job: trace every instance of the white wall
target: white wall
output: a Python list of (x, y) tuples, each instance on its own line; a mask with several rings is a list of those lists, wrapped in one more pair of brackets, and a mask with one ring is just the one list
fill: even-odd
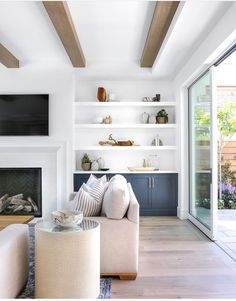
[(179, 180), (179, 203), (178, 214), (180, 218), (186, 218), (188, 211), (188, 203), (189, 199), (188, 194), (188, 138), (188, 125), (187, 118), (188, 114), (187, 95), (187, 88), (189, 84), (211, 65), (211, 63), (236, 41), (236, 3), (233, 3), (232, 5), (218, 22), (208, 35), (203, 37), (202, 42), (196, 50), (189, 58), (174, 80), (174, 88), (176, 100), (178, 104), (177, 120), (180, 130), (179, 130), (177, 139), (179, 143), (179, 147), (180, 151), (178, 160), (180, 173)]
[[(1, 68), (0, 77), (0, 94), (27, 94), (40, 93), (49, 94), (50, 130), (50, 135), (47, 137), (0, 137), (0, 149), (2, 144), (14, 143), (15, 148), (18, 144), (20, 148), (25, 144), (31, 144), (32, 148), (42, 146), (44, 150), (42, 153), (42, 160), (45, 156), (45, 149), (48, 146), (49, 153), (48, 158), (52, 156), (50, 148), (52, 144), (57, 145), (65, 145), (65, 149), (61, 159), (63, 163), (59, 166), (57, 166), (64, 178), (64, 184), (56, 175), (55, 182), (61, 184), (62, 197), (66, 200), (68, 195), (72, 189), (72, 104), (74, 100), (74, 78), (73, 69), (69, 68), (54, 66), (44, 66), (36, 64), (31, 64), (18, 69), (13, 69)], [(19, 166), (39, 164), (40, 160), (40, 153), (38, 152), (30, 156), (26, 152), (13, 160)], [(8, 161), (1, 160), (0, 165), (6, 167)], [(56, 156), (53, 160), (59, 160)], [(51, 181), (45, 185), (51, 185)], [(57, 195), (52, 195), (53, 199)], [(34, 158), (37, 159), (34, 163)]]

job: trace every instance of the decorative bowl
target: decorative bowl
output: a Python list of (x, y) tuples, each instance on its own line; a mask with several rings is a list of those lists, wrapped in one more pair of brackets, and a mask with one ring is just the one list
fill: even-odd
[(59, 226), (67, 228), (74, 227), (81, 223), (83, 219), (83, 213), (79, 211), (60, 210), (52, 212), (52, 219), (53, 223)]

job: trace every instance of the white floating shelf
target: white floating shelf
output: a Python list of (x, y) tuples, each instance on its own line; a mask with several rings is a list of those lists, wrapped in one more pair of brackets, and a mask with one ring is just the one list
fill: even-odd
[(102, 170), (96, 171), (91, 171), (93, 170), (87, 171), (79, 170), (75, 170), (74, 173), (79, 174), (102, 174), (106, 173), (109, 174), (118, 174), (116, 173), (123, 174), (144, 174), (148, 173), (157, 174), (176, 173), (179, 173), (175, 170), (165, 170), (147, 171), (131, 171), (127, 169), (128, 170), (111, 170), (113, 169), (106, 171), (100, 171)]
[(125, 151), (123, 150), (131, 151), (142, 150), (157, 151), (176, 150), (176, 146), (87, 146), (83, 147), (79, 147), (74, 150), (79, 151), (119, 151)]
[(133, 129), (171, 129), (176, 128), (176, 124), (76, 124), (74, 125), (75, 129), (116, 129), (114, 128), (120, 129), (124, 129), (128, 128)]
[(130, 107), (167, 107), (172, 106), (172, 107), (176, 106), (176, 102), (141, 102), (143, 101), (137, 102), (136, 101), (130, 102), (131, 101), (104, 102), (92, 101), (82, 102), (76, 101), (78, 102), (74, 102), (74, 105), (80, 107), (90, 107), (88, 106), (97, 107), (121, 107), (125, 106)]

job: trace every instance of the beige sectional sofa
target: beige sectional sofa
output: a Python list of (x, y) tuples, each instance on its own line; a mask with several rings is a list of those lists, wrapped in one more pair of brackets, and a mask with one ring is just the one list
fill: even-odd
[[(100, 222), (101, 232), (101, 275), (116, 275), (123, 279), (131, 280), (136, 278), (138, 270), (138, 260), (139, 238), (139, 205), (130, 184), (128, 182), (128, 188), (130, 196), (130, 203), (125, 217), (119, 220), (115, 219), (110, 219), (103, 216), (90, 217), (88, 218)], [(74, 192), (70, 197), (71, 202), (74, 199), (75, 193)]]
[(18, 224), (14, 224), (8, 226), (4, 229), (0, 231), (0, 299), (15, 298), (20, 292), (23, 288), (27, 280), (28, 276), (28, 225)]

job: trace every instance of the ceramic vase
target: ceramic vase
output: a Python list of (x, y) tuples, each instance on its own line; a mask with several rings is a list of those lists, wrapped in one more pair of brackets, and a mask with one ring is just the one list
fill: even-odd
[(105, 102), (106, 100), (106, 92), (105, 88), (101, 87), (98, 87), (97, 95), (97, 99), (101, 102)]
[(141, 119), (142, 123), (145, 123), (143, 124), (148, 123), (149, 114), (145, 112), (141, 115)]

